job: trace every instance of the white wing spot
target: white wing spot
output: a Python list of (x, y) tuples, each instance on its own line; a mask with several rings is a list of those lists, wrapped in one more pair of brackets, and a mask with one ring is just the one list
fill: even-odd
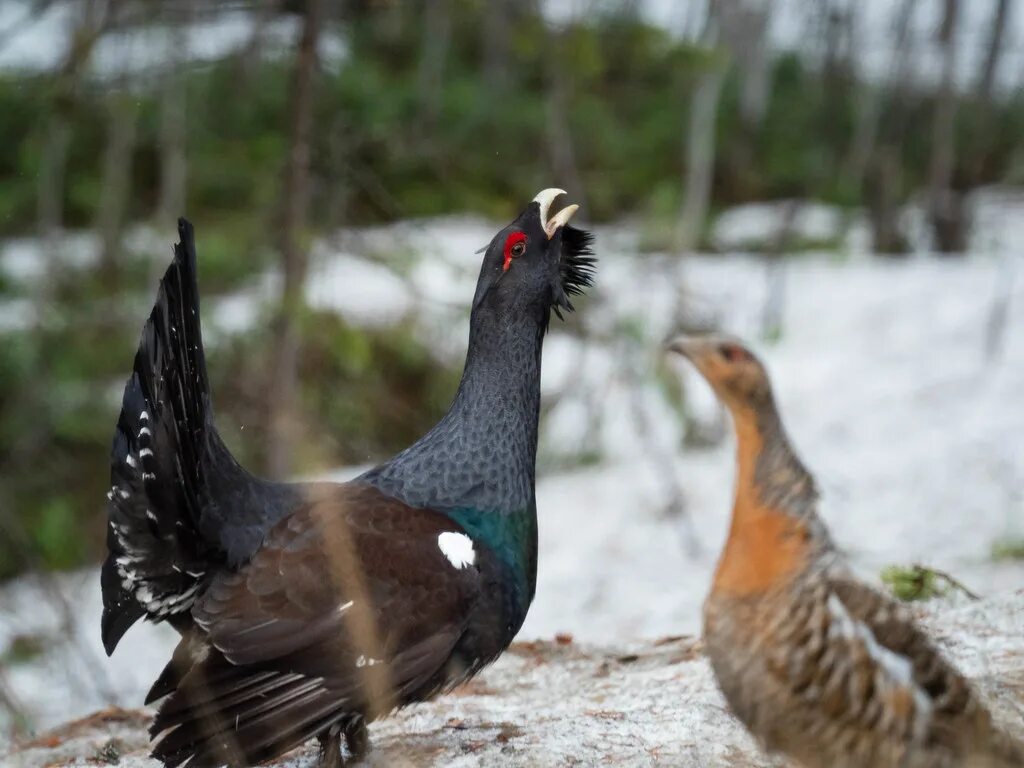
[(441, 551), (455, 568), (460, 569), (475, 564), (475, 553), (472, 540), (464, 534), (455, 532), (444, 532), (438, 535), (438, 545)]
[(361, 668), (365, 666), (373, 666), (382, 663), (382, 660), (364, 656), (365, 655), (360, 655), (356, 661), (356, 667)]
[(142, 448), (139, 452), (139, 457), (153, 456), (153, 451), (148, 448)]
[(141, 411), (139, 415), (139, 419), (143, 421), (147, 421), (149, 420), (149, 416), (148, 411), (144, 410), (142, 411)]
[(126, 458), (126, 462), (128, 466), (133, 468), (136, 466), (136, 462), (134, 458), (131, 454), (128, 454)]
[(140, 439), (143, 435), (150, 436), (152, 433), (148, 427), (143, 426), (138, 432), (138, 436)]

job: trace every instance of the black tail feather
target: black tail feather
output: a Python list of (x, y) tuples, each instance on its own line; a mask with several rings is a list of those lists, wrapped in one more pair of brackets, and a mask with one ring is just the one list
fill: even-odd
[(101, 573), (104, 602), (102, 634), (105, 649), (110, 654), (126, 630), (143, 615), (157, 621), (188, 610), (200, 587), (207, 564), (217, 551), (199, 532), (203, 454), (213, 427), (208, 382), (201, 334), (193, 227), (183, 218), (179, 222), (180, 241), (175, 247), (173, 260), (161, 281), (156, 304), (143, 330), (132, 373), (126, 385), (111, 453), (111, 489), (108, 495), (108, 558)]
[(284, 753), (335, 724), (353, 716), (345, 696), (326, 690), (322, 679), (292, 673), (236, 667), (212, 650), (210, 658), (194, 667), (179, 683), (176, 691), (162, 704), (150, 730), (151, 736), (158, 737), (152, 755), (171, 768), (189, 759), (189, 766), (251, 765)]

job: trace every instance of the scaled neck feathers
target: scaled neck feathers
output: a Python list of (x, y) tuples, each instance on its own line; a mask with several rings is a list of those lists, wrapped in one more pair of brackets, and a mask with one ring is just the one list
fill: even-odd
[(445, 510), (468, 509), (499, 513), (520, 513), (533, 505), (540, 396), (540, 371), (544, 324), (542, 318), (498, 313), (483, 304), (473, 309), (467, 358), (458, 391), (447, 413), (431, 431), (392, 460), (369, 471), (361, 478), (410, 505)]

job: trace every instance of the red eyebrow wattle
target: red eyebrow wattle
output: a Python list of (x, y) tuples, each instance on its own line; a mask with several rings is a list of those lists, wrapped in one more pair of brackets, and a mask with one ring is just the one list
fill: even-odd
[(511, 251), (514, 246), (519, 243), (527, 240), (526, 235), (522, 232), (511, 232), (507, 238), (504, 248), (504, 258), (503, 271), (509, 271), (511, 261), (513, 257)]

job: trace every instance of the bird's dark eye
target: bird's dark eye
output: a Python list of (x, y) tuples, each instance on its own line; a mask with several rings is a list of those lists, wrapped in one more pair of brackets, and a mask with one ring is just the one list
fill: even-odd
[(510, 267), (512, 259), (522, 256), (525, 252), (527, 240), (527, 236), (521, 232), (517, 231), (509, 234), (506, 240), (504, 248), (504, 257), (503, 270), (508, 271)]
[(735, 344), (727, 343), (719, 344), (719, 352), (724, 359), (731, 363), (740, 361), (749, 357), (748, 353), (741, 347)]

